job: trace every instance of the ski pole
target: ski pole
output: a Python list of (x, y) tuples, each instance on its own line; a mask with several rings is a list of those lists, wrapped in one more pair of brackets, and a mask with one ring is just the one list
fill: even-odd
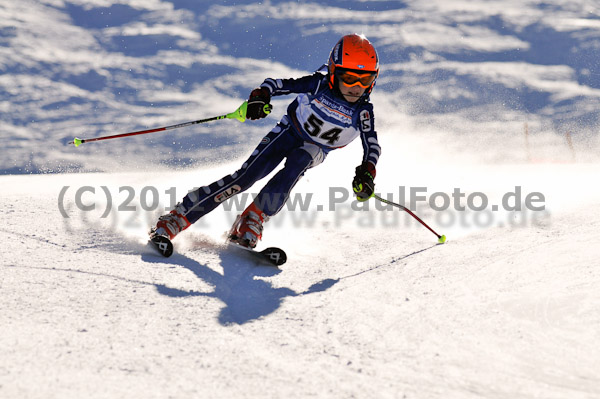
[[(223, 115), (174, 125), (133, 132), (87, 139), (82, 139), (75, 137), (73, 141), (72, 141), (67, 144), (73, 144), (77, 147), (82, 144), (88, 142), (98, 141), (119, 138), (137, 135), (152, 133), (180, 128), (222, 119), (236, 119), (241, 122), (246, 121), (247, 104), (246, 100), (238, 109), (230, 113)], [(267, 114), (271, 112), (272, 107), (269, 103), (264, 106), (264, 112)]]
[(440, 235), (437, 233), (422, 220), (409, 209), (402, 205), (398, 204), (395, 203), (382, 198), (377, 195), (374, 195), (374, 198), (384, 203), (400, 208), (400, 209), (405, 211), (414, 218), (438, 237), (438, 243), (443, 244), (446, 240), (446, 236), (444, 235)]

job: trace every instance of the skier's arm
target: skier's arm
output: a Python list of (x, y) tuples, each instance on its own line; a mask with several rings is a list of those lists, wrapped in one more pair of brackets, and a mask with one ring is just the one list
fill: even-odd
[(381, 153), (381, 148), (378, 143), (377, 134), (375, 130), (372, 104), (367, 104), (368, 106), (361, 111), (359, 115), (359, 123), (360, 135), (363, 147), (363, 163), (370, 163), (374, 171)]
[(296, 79), (274, 79), (268, 78), (257, 88), (252, 91), (248, 99), (247, 118), (253, 120), (264, 118), (268, 115), (264, 110), (265, 105), (269, 104), (272, 96), (283, 95), (293, 93), (316, 93), (323, 84), (327, 84), (325, 75), (317, 72), (311, 75)]
[(359, 126), (361, 139), (363, 146), (363, 162), (356, 168), (355, 175), (353, 182), (353, 189), (359, 201), (366, 201), (374, 195), (374, 179), (376, 175), (376, 166), (381, 152), (381, 148), (378, 143), (377, 136), (374, 126), (374, 122), (372, 106), (368, 106), (359, 113)]
[(316, 71), (314, 74), (295, 79), (292, 78), (288, 79), (276, 79), (268, 78), (259, 86), (268, 90), (271, 96), (276, 96), (294, 93), (308, 93), (315, 94), (322, 86), (327, 84), (326, 76)]

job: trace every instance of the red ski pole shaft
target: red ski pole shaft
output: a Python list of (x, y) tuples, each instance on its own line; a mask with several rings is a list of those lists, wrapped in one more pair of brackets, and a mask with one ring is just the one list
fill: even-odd
[(81, 144), (89, 142), (99, 141), (120, 138), (132, 136), (152, 133), (170, 130), (189, 126), (195, 124), (203, 123), (215, 120), (222, 119), (226, 117), (225, 115), (216, 117), (174, 125), (150, 129), (107, 136), (98, 137), (89, 139), (80, 139), (76, 138), (68, 144), (73, 144), (77, 147)]
[[(73, 144), (77, 147), (83, 143), (120, 138), (164, 131), (185, 127), (196, 124), (199, 124), (222, 119), (236, 119), (241, 122), (246, 121), (247, 103), (246, 100), (238, 109), (228, 114), (179, 124), (132, 132), (88, 139), (82, 139), (75, 137), (75, 139), (67, 144)], [(272, 108), (270, 104), (266, 104), (264, 108), (265, 113), (270, 113)]]
[(438, 242), (443, 244), (446, 240), (446, 236), (444, 235), (440, 235), (436, 232), (430, 227), (421, 219), (409, 209), (402, 205), (398, 204), (395, 203), (382, 198), (374, 194), (374, 198), (384, 203), (397, 207), (406, 212), (414, 218), (424, 226), (430, 231), (438, 237)]

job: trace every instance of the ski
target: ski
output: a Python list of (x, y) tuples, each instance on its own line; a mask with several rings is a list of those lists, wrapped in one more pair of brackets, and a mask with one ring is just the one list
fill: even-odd
[(149, 239), (149, 242), (157, 249), (159, 253), (165, 257), (170, 257), (173, 252), (173, 245), (171, 241), (167, 236), (155, 234), (152, 234)]
[[(287, 260), (287, 255), (282, 249), (274, 247), (270, 247), (260, 251), (245, 247), (234, 242), (229, 241), (228, 246), (239, 250), (251, 255), (261, 262), (277, 267), (283, 265)], [(150, 235), (149, 242), (163, 257), (169, 257), (173, 254), (174, 248), (172, 242), (166, 235)]]
[(273, 266), (277, 267), (283, 265), (287, 261), (287, 257), (286, 253), (282, 249), (275, 247), (270, 247), (260, 251), (249, 248), (228, 240), (228, 247), (230, 248), (237, 249), (245, 253), (249, 254), (258, 260)]
[[(260, 251), (247, 247), (241, 245), (236, 242), (227, 240), (228, 247), (238, 249), (254, 257), (260, 261), (276, 267), (284, 264), (287, 260), (287, 255), (282, 249), (275, 247), (270, 247)], [(149, 242), (159, 253), (165, 257), (169, 257), (173, 254), (174, 248), (172, 243), (168, 236), (157, 234), (152, 230), (149, 237)]]

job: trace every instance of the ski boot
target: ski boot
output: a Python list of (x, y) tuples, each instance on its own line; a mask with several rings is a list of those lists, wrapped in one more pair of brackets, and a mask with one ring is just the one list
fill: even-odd
[(228, 236), (229, 240), (239, 245), (253, 249), (256, 247), (258, 241), (262, 238), (263, 224), (269, 219), (253, 202), (242, 214), (237, 216), (236, 220), (233, 225)]
[(160, 217), (155, 227), (150, 230), (150, 236), (151, 238), (157, 235), (167, 236), (171, 241), (176, 235), (190, 226), (191, 224), (183, 214), (184, 211), (180, 205), (178, 205), (169, 213)]

